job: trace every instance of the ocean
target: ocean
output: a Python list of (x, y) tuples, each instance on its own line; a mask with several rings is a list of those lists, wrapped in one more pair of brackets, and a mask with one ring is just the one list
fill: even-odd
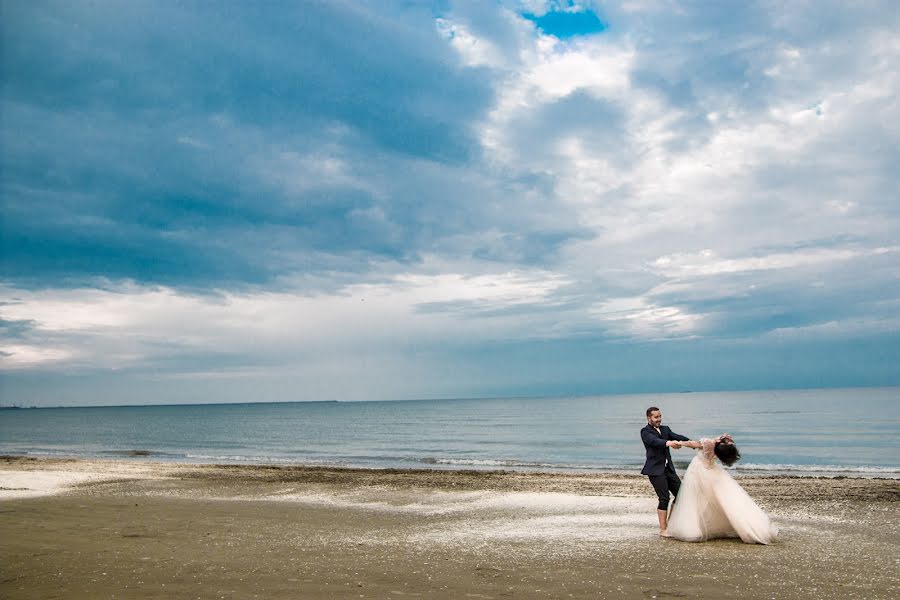
[[(732, 434), (744, 458), (734, 468), (735, 474), (817, 475), (900, 478), (900, 388), (786, 390), (568, 397), (356, 402), (264, 403), (0, 409), (0, 453), (9, 455), (82, 457), (205, 463), (294, 464), (379, 468), (485, 469), (581, 472), (639, 472), (645, 455), (639, 436), (647, 406), (661, 406), (664, 424), (691, 438), (711, 437), (726, 431)], [(691, 449), (674, 452), (675, 465), (684, 469), (694, 454)]]

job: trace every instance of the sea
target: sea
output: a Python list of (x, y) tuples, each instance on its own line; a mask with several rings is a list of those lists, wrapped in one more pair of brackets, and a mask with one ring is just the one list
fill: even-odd
[[(638, 431), (646, 424), (645, 411), (648, 406), (660, 406), (664, 422), (676, 432), (697, 439), (731, 432), (743, 458), (734, 468), (735, 475), (767, 475), (877, 477), (900, 479), (900, 387), (882, 388), (785, 390), (561, 397), (342, 402), (250, 403), (97, 407), (7, 408), (0, 410), (0, 454), (24, 456), (102, 458), (200, 463), (312, 465), (370, 468), (403, 468), (638, 473), (645, 457)], [(673, 451), (675, 465), (684, 468), (693, 456), (693, 449)]]

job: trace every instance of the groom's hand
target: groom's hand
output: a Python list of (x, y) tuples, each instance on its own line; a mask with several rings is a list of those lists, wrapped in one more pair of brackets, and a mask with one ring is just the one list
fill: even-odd
[(666, 444), (669, 447), (675, 449), (680, 449), (682, 446), (680, 442), (676, 441), (667, 441)]

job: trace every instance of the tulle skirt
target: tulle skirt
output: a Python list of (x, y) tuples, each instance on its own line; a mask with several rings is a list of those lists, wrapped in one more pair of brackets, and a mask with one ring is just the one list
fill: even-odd
[(718, 538), (738, 537), (745, 543), (769, 544), (776, 540), (779, 531), (767, 515), (725, 469), (717, 462), (710, 463), (699, 453), (692, 461), (685, 473), (681, 487), (668, 520), (668, 534), (677, 539), (695, 542)]

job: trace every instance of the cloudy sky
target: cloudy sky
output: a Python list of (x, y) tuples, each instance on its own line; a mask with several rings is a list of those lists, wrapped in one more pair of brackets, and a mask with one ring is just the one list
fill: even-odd
[(0, 383), (4, 404), (40, 405), (427, 398), (900, 384), (900, 10), (896, 2), (802, 2), (546, 1), (108, 2), (2, 2), (0, 294)]

